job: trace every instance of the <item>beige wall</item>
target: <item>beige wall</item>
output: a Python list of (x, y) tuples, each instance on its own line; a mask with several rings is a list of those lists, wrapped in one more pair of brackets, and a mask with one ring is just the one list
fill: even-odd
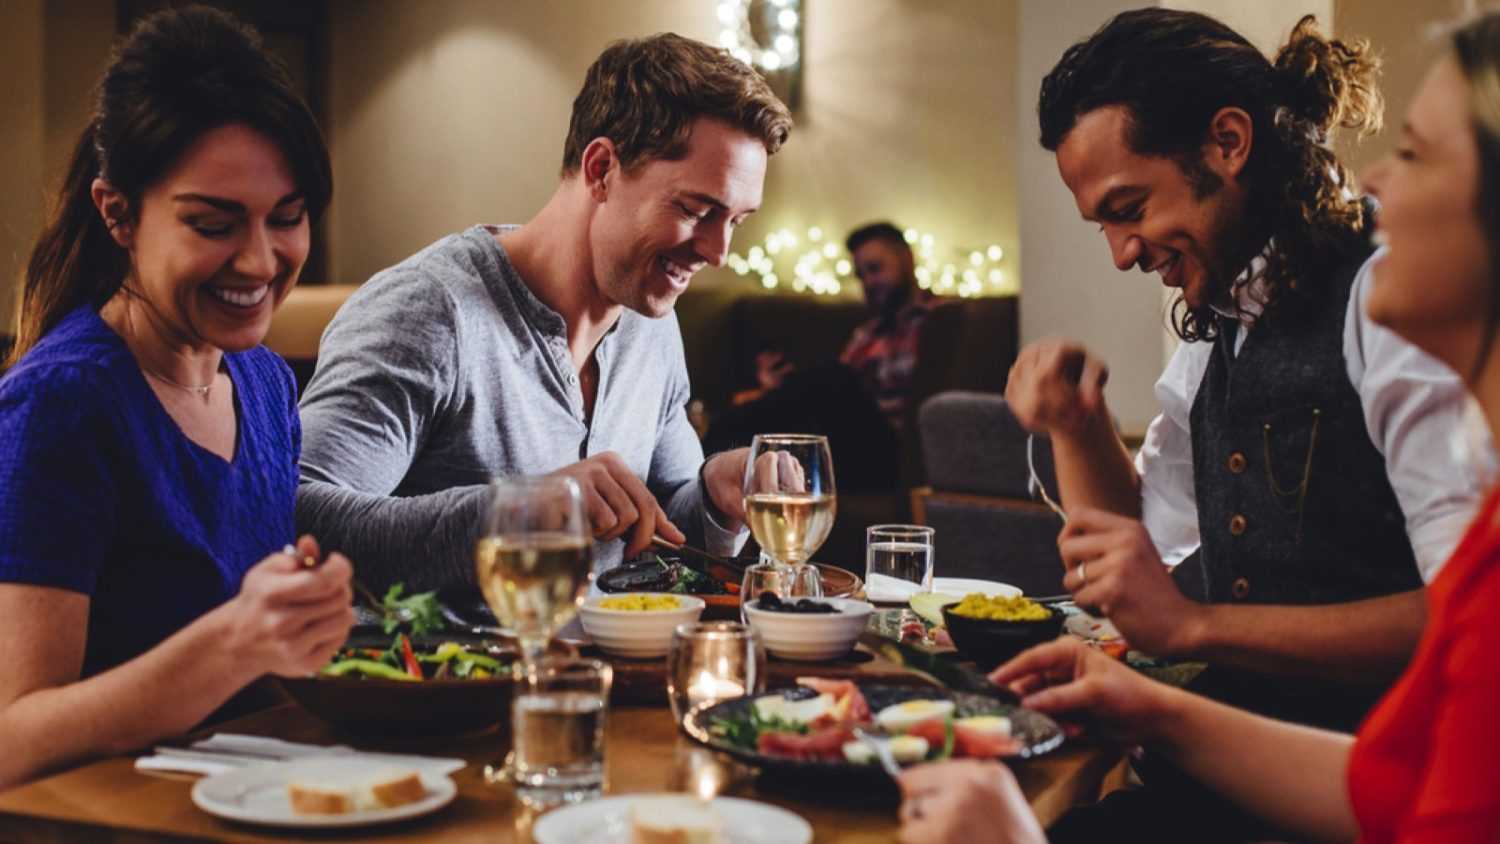
[(33, 242), (73, 144), (81, 130), (89, 110), (88, 92), (105, 64), (115, 25), (114, 3), (109, 0), (8, 0), (0, 5), (0, 77), (4, 78), (6, 95), (0, 105), (0, 184), (6, 185), (6, 201), (0, 204), (0, 333), (9, 333), (16, 290)]
[(1354, 139), (1341, 139), (1339, 147), (1346, 162), (1358, 172), (1394, 148), (1400, 138), (1400, 126), (1430, 62), (1440, 53), (1444, 42), (1431, 36), (1434, 25), (1454, 20), (1470, 3), (1462, 0), (1337, 0), (1337, 34), (1346, 37), (1362, 37), (1370, 40), (1383, 60), (1382, 91), (1386, 99), (1385, 128), (1380, 134), (1356, 144)]
[[(540, 207), (553, 190), (571, 103), (589, 63), (610, 40), (670, 29), (691, 37), (717, 42), (715, 4), (701, 0), (642, 0), (625, 4), (588, 0), (498, 4), (485, 0), (417, 4), (398, 0), (334, 1), (329, 125), (338, 190), (329, 226), (332, 279), (358, 283), (439, 236), (475, 222), (521, 222)], [(734, 246), (743, 249), (774, 229), (820, 226), (834, 234), (878, 216), (933, 232), (954, 244), (1014, 246), (1016, 234), (1013, 134), (1014, 3), (976, 0), (930, 3), (913, 0), (821, 0), (806, 4), (804, 89), (792, 140), (770, 165), (763, 209), (742, 231)], [(699, 283), (752, 284), (723, 270), (706, 273)]]
[(42, 0), (12, 0), (0, 6), (0, 55), (5, 55), (5, 96), (0, 101), (0, 158), (0, 184), (6, 185), (7, 201), (0, 203), (0, 278), (0, 331), (7, 332), (11, 319), (15, 280), (22, 270), (30, 243), (40, 219), (42, 187), (40, 175), (43, 150), (42, 34), (43, 30)]

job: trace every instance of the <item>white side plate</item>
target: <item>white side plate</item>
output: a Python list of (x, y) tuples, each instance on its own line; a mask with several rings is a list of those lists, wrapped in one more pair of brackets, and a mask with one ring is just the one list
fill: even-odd
[(203, 778), (194, 785), (191, 794), (194, 804), (208, 813), (231, 820), (267, 826), (309, 828), (364, 826), (407, 819), (436, 811), (454, 800), (457, 788), (449, 777), (427, 771), (420, 774), (428, 795), (420, 801), (393, 808), (364, 810), (334, 815), (310, 815), (293, 813), (286, 788), (291, 781), (311, 784), (357, 782), (377, 773), (383, 768), (366, 760), (332, 757), (317, 757), (296, 760), (252, 765)]
[[(541, 817), (531, 831), (537, 844), (628, 844), (632, 840), (629, 816), (630, 805), (637, 799), (648, 795), (625, 795), (594, 800), (557, 809)], [(755, 801), (729, 797), (716, 797), (710, 803), (722, 819), (731, 844), (809, 844), (813, 836), (812, 828), (804, 819), (784, 809)]]

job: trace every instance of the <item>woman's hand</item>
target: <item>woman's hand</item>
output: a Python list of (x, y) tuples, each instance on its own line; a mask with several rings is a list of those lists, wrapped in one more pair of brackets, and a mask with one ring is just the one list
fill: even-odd
[(1046, 838), (1012, 772), (1002, 763), (974, 760), (957, 760), (917, 766), (904, 772), (898, 782), (902, 792), (900, 841), (906, 844), (1025, 844), (1045, 842)]
[(284, 676), (300, 676), (314, 673), (326, 663), (346, 640), (354, 619), (351, 588), (352, 566), (344, 556), (335, 552), (323, 560), (317, 543), (310, 535), (297, 540), (296, 554), (274, 553), (248, 571), (237, 596), (219, 609), (228, 630), (224, 645), (252, 678), (268, 673)]
[(1048, 714), (1081, 716), (1105, 736), (1134, 744), (1158, 739), (1172, 689), (1147, 678), (1116, 660), (1072, 637), (1066, 637), (1029, 649), (989, 674), (991, 682), (1008, 687), (1022, 698), (1023, 705)]

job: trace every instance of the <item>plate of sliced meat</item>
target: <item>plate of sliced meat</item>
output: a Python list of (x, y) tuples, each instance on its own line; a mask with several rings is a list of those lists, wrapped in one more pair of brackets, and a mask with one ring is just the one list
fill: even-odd
[(948, 758), (1031, 758), (1054, 750), (1064, 742), (1061, 728), (1049, 716), (979, 693), (951, 691), (935, 687), (882, 685), (800, 676), (794, 688), (726, 701), (692, 711), (684, 723), (688, 734), (704, 745), (760, 767), (799, 771), (884, 776), (871, 748), (853, 735), (856, 726), (885, 743), (898, 763), (903, 765)]

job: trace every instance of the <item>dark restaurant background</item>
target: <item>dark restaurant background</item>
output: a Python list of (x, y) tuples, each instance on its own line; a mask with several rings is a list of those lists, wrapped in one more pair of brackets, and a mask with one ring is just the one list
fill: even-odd
[[(1020, 295), (1020, 343), (1055, 333), (1081, 337), (1112, 362), (1111, 401), (1126, 432), (1140, 432), (1155, 411), (1151, 388), (1169, 347), (1161, 318), (1164, 300), (1155, 282), (1115, 273), (1102, 240), (1078, 216), (1048, 154), (1037, 146), (1034, 107), (1038, 81), (1067, 45), (1134, 3), (1074, 0), (802, 0), (796, 133), (769, 168), (763, 210), (742, 230), (733, 247), (741, 254), (783, 229), (800, 240), (788, 253), (807, 250), (809, 228), (818, 227), (842, 258), (842, 235), (860, 223), (885, 217), (934, 237), (939, 265), (999, 245), (1004, 258), (985, 261), (984, 295)], [(303, 283), (356, 284), (446, 233), (480, 222), (520, 222), (541, 205), (553, 188), (570, 105), (587, 65), (609, 40), (669, 30), (718, 44), (722, 28), (716, 0), (551, 0), (545, 3), (490, 0), (248, 0), (223, 4), (257, 25), (303, 83), (331, 144), (337, 190)], [(7, 188), (0, 209), (0, 317), (8, 328), (16, 282), (66, 151), (86, 119), (88, 90), (103, 65), (112, 37), (163, 0), (8, 0), (0, 6), (0, 75), (7, 91), (0, 107), (0, 182)], [(1356, 167), (1387, 150), (1429, 54), (1423, 27), (1461, 11), (1461, 0), (1268, 0), (1256, 3), (1203, 0), (1162, 4), (1217, 14), (1268, 50), (1276, 47), (1301, 13), (1314, 12), (1340, 36), (1368, 36), (1386, 57), (1387, 131), (1346, 153)], [(763, 277), (726, 268), (704, 271), (695, 282), (693, 313), (710, 312), (745, 296), (814, 294), (766, 289)], [(690, 351), (711, 347), (692, 338), (710, 323), (683, 318)], [(845, 276), (839, 293), (821, 298), (858, 300), (857, 283)], [(696, 362), (698, 380), (721, 378), (722, 367)]]

